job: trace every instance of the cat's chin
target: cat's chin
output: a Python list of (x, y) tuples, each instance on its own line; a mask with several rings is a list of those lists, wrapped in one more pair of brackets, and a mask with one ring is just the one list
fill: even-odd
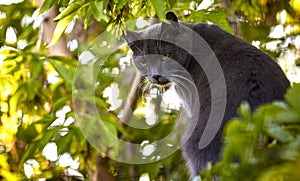
[(152, 84), (159, 87), (167, 88), (171, 87), (172, 83), (173, 82), (167, 81), (169, 82), (165, 82), (161, 83), (163, 82), (155, 83), (150, 83)]

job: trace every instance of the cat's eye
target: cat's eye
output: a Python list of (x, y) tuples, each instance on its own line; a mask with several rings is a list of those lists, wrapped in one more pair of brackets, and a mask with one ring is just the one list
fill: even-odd
[(147, 62), (140, 61), (138, 62), (140, 66), (144, 67), (147, 66)]
[(170, 56), (170, 54), (168, 53), (166, 54), (163, 56), (162, 55), (162, 60), (167, 60)]

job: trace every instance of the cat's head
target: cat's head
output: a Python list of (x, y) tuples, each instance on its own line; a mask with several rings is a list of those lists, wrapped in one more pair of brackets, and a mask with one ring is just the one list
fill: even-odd
[(148, 81), (152, 83), (161, 85), (165, 85), (173, 81), (174, 75), (180, 75), (179, 71), (180, 72), (184, 72), (189, 65), (190, 61), (190, 57), (188, 52), (184, 48), (180, 47), (182, 41), (191, 42), (184, 46), (192, 46), (192, 39), (189, 39), (185, 34), (184, 26), (179, 23), (176, 15), (172, 12), (168, 12), (166, 15), (166, 18), (170, 23), (163, 22), (158, 24), (153, 25), (144, 30), (136, 32), (131, 31), (127, 31), (123, 37), (126, 41), (133, 52), (133, 60), (136, 67), (143, 75), (147, 77)]

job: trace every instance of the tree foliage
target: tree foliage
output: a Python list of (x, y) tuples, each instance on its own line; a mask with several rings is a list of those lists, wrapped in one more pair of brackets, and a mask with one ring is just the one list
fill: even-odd
[(295, 84), (293, 88), (288, 90), (285, 98), (287, 103), (281, 102), (276, 102), (259, 107), (254, 113), (251, 113), (250, 106), (246, 103), (242, 104), (239, 110), (240, 117), (232, 119), (230, 123), (226, 127), (224, 134), (224, 138), (225, 146), (222, 155), (222, 160), (214, 166), (202, 172), (203, 180), (209, 180), (214, 176), (219, 176), (219, 180), (239, 180), (240, 177), (246, 180), (298, 180), (299, 176), (298, 170), (299, 168), (300, 142), (299, 128), (300, 118), (299, 110), (300, 106), (299, 98), (300, 88), (300, 84)]
[[(49, 180), (90, 179), (97, 167), (96, 158), (97, 152), (84, 138), (75, 120), (72, 97), (72, 90), (74, 74), (78, 63), (78, 56), (96, 36), (105, 31), (110, 31), (118, 38), (125, 28), (125, 21), (139, 18), (149, 18), (155, 16), (163, 20), (166, 11), (171, 10), (177, 14), (180, 20), (190, 22), (209, 22), (217, 24), (229, 32), (237, 34), (250, 43), (259, 41), (259, 47), (276, 58), (284, 56), (286, 52), (293, 52), (295, 63), (299, 63), (299, 46), (295, 41), (299, 41), (300, 23), (300, 0), (260, 0), (236, 1), (224, 0), (216, 1), (207, 7), (201, 8), (201, 2), (176, 0), (139, 0), (135, 1), (127, 0), (112, 1), (104, 0), (46, 0), (38, 6), (37, 1), (23, 0), (23, 1), (0, 6), (0, 103), (1, 107), (0, 118), (0, 178), (6, 180), (20, 180), (44, 178)], [(286, 95), (287, 103), (274, 103), (262, 106), (252, 114), (249, 110), (247, 104), (243, 104), (239, 110), (241, 117), (233, 119), (228, 125), (224, 135), (225, 146), (222, 160), (214, 166), (210, 166), (201, 173), (202, 178), (208, 180), (214, 176), (224, 180), (229, 180), (243, 178), (265, 180), (279, 176), (288, 180), (297, 180), (299, 163), (299, 146), (300, 94), (299, 85), (295, 85)], [(173, 115), (168, 113), (164, 119), (166, 124), (144, 132), (133, 130), (119, 126), (117, 112), (109, 111), (109, 104), (103, 94), (104, 90), (113, 83), (123, 84), (129, 73), (120, 71), (119, 79), (112, 78), (111, 73), (114, 68), (121, 70), (119, 63), (119, 58), (127, 56), (126, 49), (111, 55), (111, 60), (102, 67), (103, 71), (97, 78), (101, 83), (97, 90), (96, 99), (100, 114), (106, 115), (106, 121), (111, 125), (111, 129), (123, 139), (141, 143), (145, 139), (155, 133), (154, 140), (164, 136), (163, 130), (171, 128)], [(135, 166), (116, 162), (112, 160), (108, 160), (108, 171), (119, 180), (129, 180), (147, 173), (151, 179), (170, 180), (187, 180), (188, 176), (186, 167), (179, 152), (159, 162)], [(64, 36), (67, 40), (72, 57), (52, 55), (49, 52)], [(47, 30), (43, 29), (41, 24), (52, 20), (57, 24), (50, 42), (46, 42), (42, 35)], [(58, 157), (51, 159), (43, 152), (49, 143), (55, 143)], [(42, 15), (52, 7), (57, 14), (54, 19), (43, 19)], [(277, 27), (285, 29), (284, 35), (276, 37), (268, 36)], [(80, 165), (64, 165), (61, 158), (69, 156)], [(124, 98), (132, 83), (128, 81), (120, 92), (120, 98)], [(275, 45), (275, 49), (269, 48), (270, 43)], [(26, 168), (31, 171), (31, 174), (25, 173)], [(17, 40), (11, 40), (15, 35)], [(9, 30), (14, 33), (8, 35)], [(77, 47), (71, 48), (78, 43)]]

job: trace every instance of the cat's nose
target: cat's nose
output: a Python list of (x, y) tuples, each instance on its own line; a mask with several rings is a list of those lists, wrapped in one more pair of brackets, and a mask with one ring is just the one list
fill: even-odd
[(159, 82), (159, 80), (161, 76), (156, 74), (154, 75), (152, 75), (152, 79), (156, 81), (157, 82)]
[(151, 75), (151, 77), (149, 81), (152, 83), (156, 84), (160, 84), (163, 85), (168, 83), (170, 81), (168, 79), (158, 74), (153, 74), (155, 75)]

